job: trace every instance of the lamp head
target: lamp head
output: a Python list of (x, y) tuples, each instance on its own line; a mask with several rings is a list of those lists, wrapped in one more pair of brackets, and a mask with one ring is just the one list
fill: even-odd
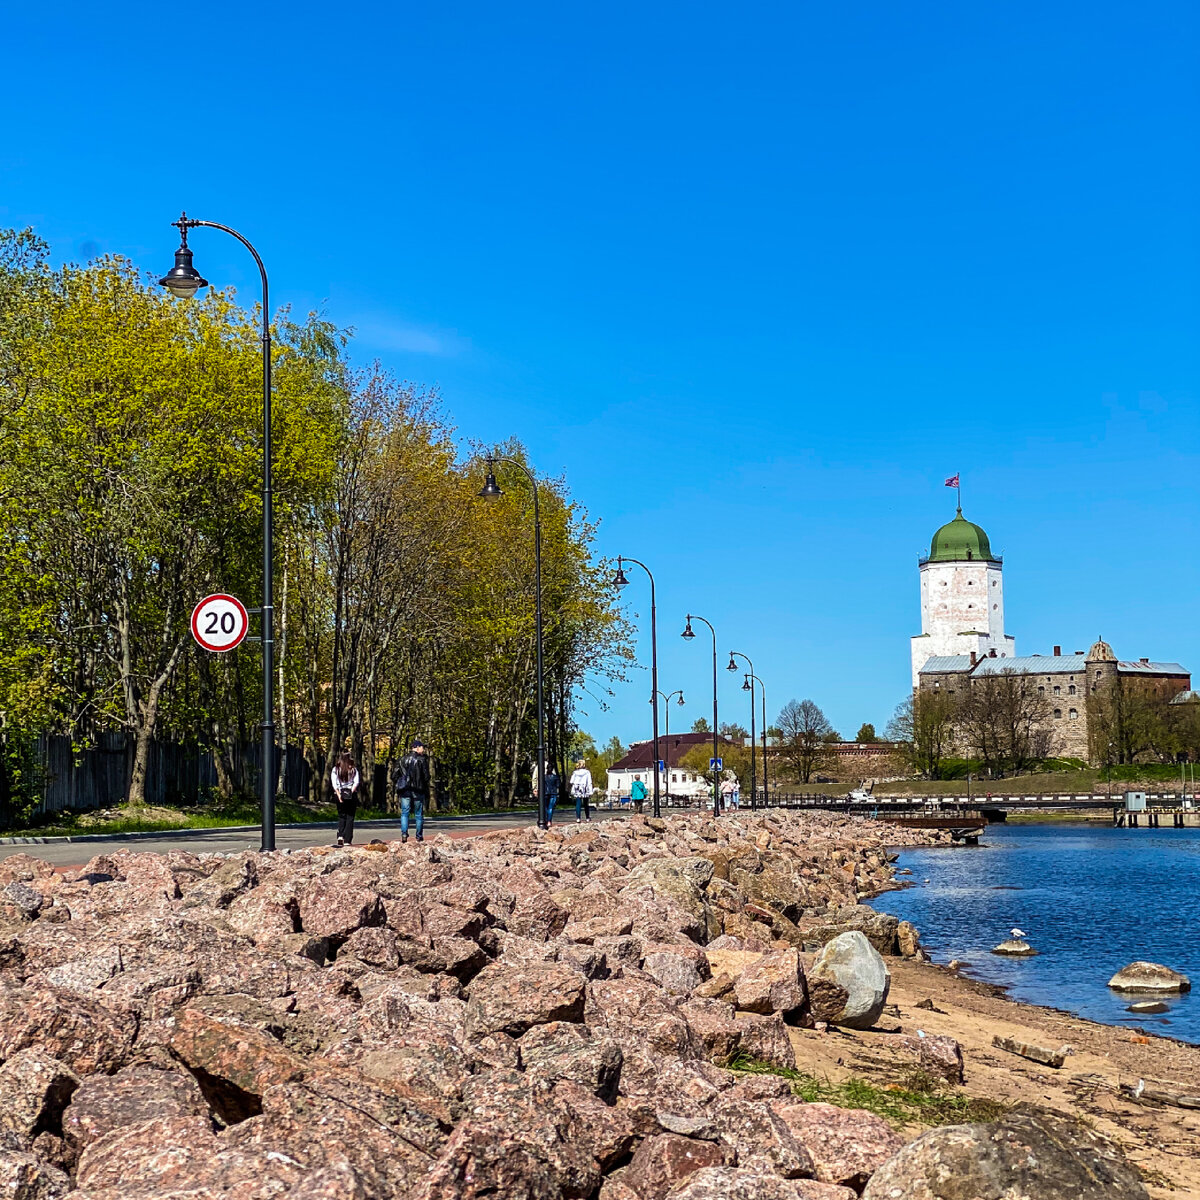
[(612, 582), (615, 587), (620, 588), (627, 586), (629, 582), (623, 570), (623, 559), (619, 555), (617, 569)]
[(488, 456), (487, 461), (488, 468), (485, 483), (478, 495), (483, 498), (491, 500), (502, 496), (503, 492), (497, 483), (494, 472), (494, 460), (493, 456)]
[(726, 670), (734, 673), (738, 668), (733, 654), (731, 651), (730, 660)]
[(744, 679), (742, 690), (752, 690), (752, 686), (751, 681), (748, 675)]
[(691, 626), (691, 620), (689, 615), (685, 629), (680, 636), (688, 640), (692, 640), (695, 636)]
[(679, 696), (678, 703), (677, 701), (678, 706), (684, 706), (685, 702), (683, 693), (680, 690)]
[(208, 286), (208, 282), (194, 268), (192, 264), (193, 254), (187, 244), (187, 235), (188, 221), (184, 212), (178, 222), (174, 223), (181, 231), (181, 244), (175, 253), (175, 263), (172, 269), (158, 282), (178, 298), (187, 299), (193, 298), (199, 289)]

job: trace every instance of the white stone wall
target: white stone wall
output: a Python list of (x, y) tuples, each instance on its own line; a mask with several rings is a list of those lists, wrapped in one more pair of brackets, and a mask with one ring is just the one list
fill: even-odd
[(994, 649), (998, 657), (1015, 657), (1015, 639), (1004, 633), (1002, 566), (996, 563), (965, 561), (924, 563), (920, 569), (922, 635), (911, 639), (913, 688), (918, 687), (920, 670), (930, 657), (975, 653), (982, 657)]
[[(660, 775), (660, 795), (664, 797), (668, 794), (696, 798), (711, 797), (712, 789), (700, 774), (677, 767), (671, 767)], [(629, 796), (633, 780), (640, 778), (646, 784), (649, 796), (653, 796), (653, 771), (649, 768), (637, 770), (608, 770), (607, 775), (608, 793), (615, 798)]]

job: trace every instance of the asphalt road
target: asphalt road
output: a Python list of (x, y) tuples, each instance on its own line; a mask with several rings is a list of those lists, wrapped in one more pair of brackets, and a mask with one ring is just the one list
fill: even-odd
[[(18, 852), (37, 857), (58, 866), (80, 866), (96, 855), (122, 849), (146, 852), (236, 853), (260, 848), (259, 830), (217, 830), (184, 831), (178, 834), (78, 839), (50, 839), (44, 842), (11, 843), (0, 845), (0, 861)], [(466, 837), (493, 830), (531, 825), (535, 818), (532, 812), (454, 817), (426, 817), (425, 834), (444, 833), (454, 837)], [(281, 849), (298, 849), (335, 843), (336, 831), (333, 827), (279, 826), (276, 831), (276, 848)], [(359, 824), (355, 831), (355, 844), (364, 844), (376, 838), (387, 841), (400, 838), (400, 824), (397, 820)], [(626, 815), (618, 811), (594, 810), (593, 819), (619, 818)], [(556, 827), (575, 823), (573, 815), (555, 822)]]

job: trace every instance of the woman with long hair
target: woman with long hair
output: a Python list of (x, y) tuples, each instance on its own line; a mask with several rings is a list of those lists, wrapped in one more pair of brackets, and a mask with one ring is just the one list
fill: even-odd
[(357, 801), (357, 793), (360, 781), (359, 773), (349, 752), (344, 751), (338, 757), (332, 770), (331, 781), (337, 807), (338, 821), (336, 845), (340, 847), (352, 844)]

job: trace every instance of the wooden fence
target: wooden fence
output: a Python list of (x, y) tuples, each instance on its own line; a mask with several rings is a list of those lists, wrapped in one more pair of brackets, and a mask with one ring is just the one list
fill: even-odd
[[(116, 806), (126, 800), (133, 763), (134, 742), (121, 733), (103, 734), (97, 747), (74, 751), (70, 738), (45, 735), (38, 740), (38, 755), (43, 784), (43, 798), (35, 812), (42, 814), (66, 810), (81, 811)], [(152, 743), (145, 788), (146, 802), (155, 805), (196, 804), (211, 797), (217, 786), (217, 774), (213, 751), (199, 746), (156, 742)], [(307, 794), (311, 770), (299, 747), (289, 746), (283, 771), (282, 792), (296, 799)], [(257, 792), (262, 755), (260, 742), (232, 746), (235, 775), (247, 781), (247, 790)]]

